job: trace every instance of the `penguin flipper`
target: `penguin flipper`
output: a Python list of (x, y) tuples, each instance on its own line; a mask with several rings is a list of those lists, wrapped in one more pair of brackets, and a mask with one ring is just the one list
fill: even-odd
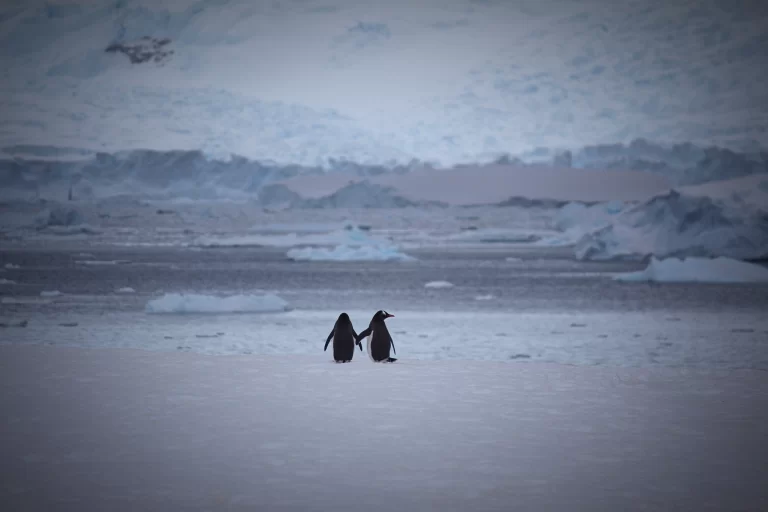
[(370, 335), (372, 331), (372, 327), (369, 327), (363, 331), (356, 336), (355, 341), (358, 342), (362, 339)]
[(390, 335), (390, 343), (392, 347), (393, 351), (393, 352), (396, 356), (396, 354), (395, 346), (393, 340)]
[(326, 351), (329, 344), (334, 334), (335, 330), (335, 325), (333, 330), (332, 328), (332, 330), (327, 339), (324, 347), (324, 351)]
[(358, 336), (354, 329), (355, 328), (350, 328), (351, 334), (352, 334), (352, 338), (358, 346), (361, 352), (362, 350), (363, 352), (362, 343), (358, 340)]

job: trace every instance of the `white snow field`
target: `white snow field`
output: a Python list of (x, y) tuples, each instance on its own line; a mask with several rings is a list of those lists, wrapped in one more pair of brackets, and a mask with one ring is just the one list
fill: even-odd
[[(753, 141), (766, 144), (766, 93), (759, 85), (768, 79), (762, 51), (765, 17), (761, 2), (744, 2), (725, 10), (718, 0), (642, 1), (616, 0), (605, 10), (603, 0), (490, 2), (432, 0), (411, 4), (342, 0), (327, 2), (258, 2), (235, 0), (224, 4), (173, 0), (133, 0), (106, 4), (90, 1), (18, 1), (4, 2), (0, 8), (0, 45), (3, 70), (0, 146), (36, 144), (62, 147), (70, 158), (78, 157), (80, 148), (109, 152), (125, 149), (200, 149), (224, 159), (234, 152), (252, 158), (313, 165), (333, 158), (361, 162), (407, 162), (412, 158), (444, 163), (475, 162), (543, 147), (567, 148), (637, 137), (668, 141), (737, 144)], [(146, 62), (132, 63), (126, 53), (105, 51), (109, 46), (139, 47), (143, 37), (170, 41)]]
[(241, 313), (276, 312), (289, 310), (290, 308), (287, 302), (274, 294), (254, 295), (234, 295), (222, 297), (198, 294), (171, 293), (147, 302), (145, 309), (147, 313)]
[(3, 455), (0, 465), (0, 502), (5, 510), (201, 511), (206, 510), (339, 511), (509, 511), (760, 511), (768, 509), (765, 425), (768, 420), (768, 374), (754, 371), (727, 372), (666, 369), (623, 369), (535, 364), (453, 361), (410, 361), (378, 366), (359, 356), (348, 365), (337, 365), (320, 356), (213, 357), (196, 354), (0, 345), (0, 405), (5, 419), (0, 425)]
[(693, 257), (681, 259), (671, 258), (661, 260), (657, 258), (652, 258), (647, 267), (640, 271), (616, 275), (614, 279), (622, 281), (688, 282), (735, 283), (768, 282), (768, 268), (754, 264), (723, 257), (715, 258), (698, 258)]

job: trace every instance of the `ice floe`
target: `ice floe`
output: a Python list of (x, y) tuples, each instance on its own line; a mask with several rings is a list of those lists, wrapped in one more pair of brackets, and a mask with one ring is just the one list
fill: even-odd
[(664, 259), (652, 258), (647, 267), (641, 271), (615, 275), (614, 280), (625, 281), (684, 282), (733, 283), (768, 282), (768, 268), (759, 265), (723, 257), (711, 259), (691, 257), (683, 259), (670, 258)]
[(357, 247), (345, 244), (336, 246), (332, 248), (320, 247), (295, 248), (288, 251), (286, 255), (291, 260), (298, 261), (412, 261), (416, 259), (400, 251), (397, 247), (388, 245), (365, 245)]
[(454, 284), (450, 282), (442, 280), (435, 281), (427, 282), (423, 287), (430, 289), (441, 289), (450, 288), (454, 287)]
[(171, 293), (148, 302), (144, 310), (148, 313), (237, 313), (280, 312), (290, 310), (289, 303), (275, 294), (252, 295), (242, 295), (220, 296), (197, 294)]

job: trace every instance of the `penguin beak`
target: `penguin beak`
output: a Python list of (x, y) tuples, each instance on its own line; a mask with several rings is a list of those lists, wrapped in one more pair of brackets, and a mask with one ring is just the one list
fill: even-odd
[(391, 314), (390, 314), (387, 313), (386, 317), (384, 318), (390, 318), (395, 316)]

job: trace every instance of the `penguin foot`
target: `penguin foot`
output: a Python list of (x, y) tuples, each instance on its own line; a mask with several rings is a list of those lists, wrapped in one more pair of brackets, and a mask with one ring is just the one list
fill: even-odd
[(392, 358), (390, 357), (383, 361), (383, 362), (387, 362), (391, 363), (397, 361), (397, 359), (396, 358)]

